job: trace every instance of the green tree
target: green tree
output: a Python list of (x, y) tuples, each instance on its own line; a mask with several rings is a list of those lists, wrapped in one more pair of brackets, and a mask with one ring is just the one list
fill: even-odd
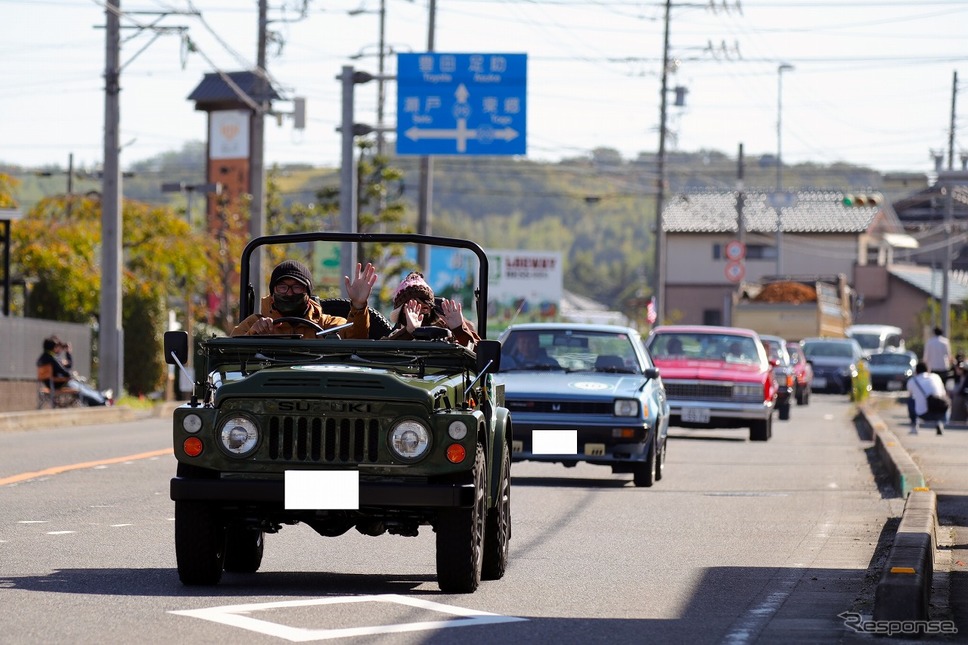
[[(164, 301), (173, 297), (182, 298), (218, 280), (216, 265), (217, 247), (209, 237), (191, 232), (187, 223), (170, 209), (125, 200), (122, 209), (122, 318), (125, 325), (125, 388), (134, 393), (144, 393), (161, 383), (165, 368), (162, 361), (161, 334), (166, 325)], [(13, 231), (12, 258), (22, 275), (33, 285), (26, 306), (26, 316), (89, 324), (97, 320), (100, 310), (101, 256), (101, 204), (97, 196), (57, 196), (43, 199), (28, 212)]]

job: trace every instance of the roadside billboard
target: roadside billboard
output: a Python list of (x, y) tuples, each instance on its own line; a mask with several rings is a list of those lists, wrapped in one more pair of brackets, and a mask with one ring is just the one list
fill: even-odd
[(555, 320), (559, 316), (563, 290), (563, 276), (562, 257), (560, 252), (516, 250), (488, 250), (490, 273), (488, 287), (489, 299), (488, 326), (495, 330), (500, 330), (512, 323), (546, 321)]

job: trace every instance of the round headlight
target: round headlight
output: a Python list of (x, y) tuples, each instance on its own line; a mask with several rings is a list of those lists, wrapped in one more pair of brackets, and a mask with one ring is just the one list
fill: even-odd
[(249, 453), (255, 449), (259, 439), (259, 431), (254, 422), (245, 417), (232, 417), (226, 421), (222, 427), (220, 436), (223, 447), (231, 454), (241, 456)]
[(467, 434), (468, 428), (464, 421), (456, 420), (451, 423), (448, 428), (448, 433), (451, 438), (458, 441), (463, 439)]
[(202, 428), (202, 420), (197, 414), (190, 414), (183, 417), (182, 424), (184, 430), (189, 433), (196, 433)]
[(428, 452), (430, 445), (430, 434), (428, 429), (420, 423), (414, 420), (406, 420), (394, 425), (389, 434), (389, 446), (392, 452), (403, 460), (412, 461), (419, 459)]

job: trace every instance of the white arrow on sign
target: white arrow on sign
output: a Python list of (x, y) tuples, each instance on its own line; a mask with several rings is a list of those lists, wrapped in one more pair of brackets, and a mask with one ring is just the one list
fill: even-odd
[(484, 143), (495, 140), (511, 141), (519, 136), (518, 131), (509, 127), (497, 129), (485, 125), (472, 129), (467, 128), (466, 119), (458, 119), (456, 128), (429, 128), (425, 129), (414, 126), (408, 129), (404, 133), (407, 138), (415, 141), (423, 139), (455, 139), (458, 151), (463, 153), (466, 149), (466, 141), (471, 140), (477, 140)]

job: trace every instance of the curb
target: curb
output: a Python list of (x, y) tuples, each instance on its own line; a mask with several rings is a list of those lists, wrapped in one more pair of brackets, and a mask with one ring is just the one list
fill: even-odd
[(875, 621), (896, 621), (927, 620), (929, 616), (929, 606), (936, 549), (937, 501), (935, 492), (926, 489), (914, 491), (908, 496), (900, 523), (882, 575), (876, 586), (873, 615)]
[(881, 577), (875, 588), (873, 620), (880, 621), (928, 620), (929, 608), (937, 543), (937, 494), (926, 488), (923, 474), (894, 434), (869, 405), (858, 405), (861, 420), (871, 431), (878, 456), (891, 475), (895, 488), (906, 501), (900, 522)]
[(912, 491), (926, 486), (923, 474), (895, 435), (871, 407), (867, 405), (858, 405), (862, 420), (871, 431), (877, 454), (890, 473), (895, 488), (902, 498), (907, 498)]
[(27, 430), (55, 426), (75, 426), (132, 421), (145, 418), (170, 416), (172, 412), (180, 403), (170, 403), (166, 402), (145, 410), (131, 408), (126, 406), (82, 407), (9, 412), (0, 413), (0, 432), (5, 431)]

